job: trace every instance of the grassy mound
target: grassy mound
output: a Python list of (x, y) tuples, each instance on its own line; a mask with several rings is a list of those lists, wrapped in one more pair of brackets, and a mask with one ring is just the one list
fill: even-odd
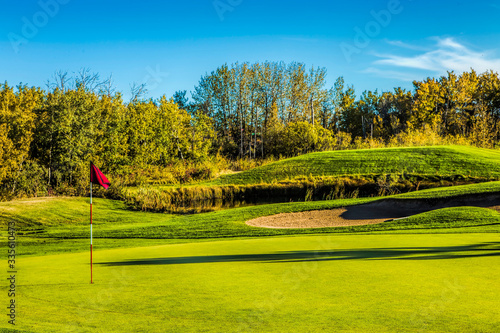
[(408, 217), (400, 220), (396, 220), (383, 223), (385, 229), (403, 230), (418, 229), (430, 229), (453, 228), (462, 228), (484, 226), (500, 226), (500, 213), (494, 210), (485, 208), (461, 206), (463, 207), (442, 208)]
[(222, 176), (209, 184), (219, 185), (232, 184), (251, 184), (268, 183), (299, 179), (304, 177), (341, 176), (357, 176), (387, 174), (396, 174), (410, 176), (441, 178), (445, 177), (496, 179), (500, 178), (500, 151), (479, 148), (459, 146), (434, 146), (432, 147), (391, 148), (363, 150), (333, 151), (307, 154), (273, 163), (240, 173)]
[(272, 163), (240, 173), (225, 175), (213, 181), (185, 187), (144, 187), (127, 191), (124, 196), (127, 203), (138, 210), (173, 213), (200, 213), (251, 204), (341, 199), (348, 198), (382, 196), (440, 187), (500, 180), (500, 151), (496, 150), (461, 146), (434, 146), (428, 147), (394, 148), (325, 152), (309, 154)]

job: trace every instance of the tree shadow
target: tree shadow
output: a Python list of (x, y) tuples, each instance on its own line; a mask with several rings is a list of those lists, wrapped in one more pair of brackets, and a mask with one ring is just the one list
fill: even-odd
[(272, 262), (276, 263), (291, 262), (322, 261), (351, 260), (437, 260), (481, 257), (500, 256), (500, 242), (492, 242), (490, 243), (485, 243), (448, 247), (411, 247), (389, 248), (363, 249), (341, 250), (295, 251), (258, 254), (221, 255), (209, 256), (197, 256), (154, 258), (97, 263), (98, 265), (113, 266), (154, 265), (188, 264), (207, 263), (232, 262)]

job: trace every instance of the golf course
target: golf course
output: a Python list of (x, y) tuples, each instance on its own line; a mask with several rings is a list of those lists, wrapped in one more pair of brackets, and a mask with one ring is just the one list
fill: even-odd
[[(452, 146), (396, 149), (378, 149), (315, 153), (276, 162), (245, 172), (222, 177), (202, 186), (250, 183), (268, 176), (269, 183), (309, 176), (367, 177), (373, 174), (399, 174), (420, 179), (442, 176), (449, 180), (470, 180), (470, 184), (437, 184), (433, 188), (391, 195), (251, 205), (197, 214), (173, 214), (134, 210), (123, 201), (93, 198), (93, 284), (90, 283), (89, 226), (89, 197), (46, 197), (19, 199), (0, 203), (0, 221), (2, 225), (2, 242), (15, 250), (15, 326), (7, 322), (9, 299), (4, 298), (4, 319), (0, 324), (0, 330), (10, 332), (500, 332), (500, 270), (499, 266), (500, 244), (500, 152), (493, 150)], [(13, 287), (8, 273), (4, 273), (4, 291)], [(10, 225), (16, 233), (6, 233)], [(7, 250), (2, 256), (7, 264)]]
[(3, 2), (0, 98), (0, 239), (3, 272), (0, 276), (0, 333), (500, 333), (500, 30), (498, 1), (264, 1), (260, 0), (162, 1), (98, 1), (39, 0)]

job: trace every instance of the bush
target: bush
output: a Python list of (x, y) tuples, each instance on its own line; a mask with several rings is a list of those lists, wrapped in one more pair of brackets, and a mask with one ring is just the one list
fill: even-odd
[(335, 145), (335, 140), (331, 131), (318, 125), (315, 126), (307, 122), (300, 121), (298, 122), (289, 123), (282, 132), (282, 139), (278, 153), (287, 156), (295, 156), (315, 151), (331, 150)]
[(5, 180), (2, 187), (2, 197), (5, 199), (11, 199), (15, 197), (19, 198), (24, 197), (34, 197), (48, 195), (47, 177), (48, 171), (44, 167), (33, 161), (28, 161), (23, 163), (22, 167), (17, 174)]

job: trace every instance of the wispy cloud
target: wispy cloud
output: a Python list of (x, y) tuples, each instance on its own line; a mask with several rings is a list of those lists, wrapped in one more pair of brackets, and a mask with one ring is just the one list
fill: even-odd
[(378, 68), (372, 67), (368, 68), (361, 72), (363, 73), (370, 74), (381, 77), (403, 81), (407, 81), (410, 82), (414, 80), (415, 79), (414, 75), (405, 72), (388, 70), (383, 70)]
[(398, 40), (392, 41), (394, 40), (385, 40), (385, 41), (387, 44), (403, 48), (411, 50), (420, 51), (428, 51), (429, 49), (425, 47), (414, 45)]
[[(385, 77), (396, 78), (397, 75), (402, 79), (407, 76), (400, 70), (419, 70), (429, 72), (429, 74), (442, 74), (448, 71), (464, 72), (473, 69), (480, 72), (490, 70), (500, 71), (500, 58), (496, 56), (492, 50), (486, 50), (482, 52), (476, 51), (452, 38), (434, 38), (435, 43), (427, 49), (398, 41), (387, 41), (391, 45), (396, 46), (407, 50), (416, 51), (411, 55), (400, 55), (404, 50), (398, 54), (394, 53), (390, 54), (381, 54), (375, 55), (380, 59), (373, 62), (373, 67), (368, 70), (374, 74), (378, 72), (379, 74), (388, 73)], [(400, 68), (394, 76), (394, 71), (388, 70), (391, 68)]]

